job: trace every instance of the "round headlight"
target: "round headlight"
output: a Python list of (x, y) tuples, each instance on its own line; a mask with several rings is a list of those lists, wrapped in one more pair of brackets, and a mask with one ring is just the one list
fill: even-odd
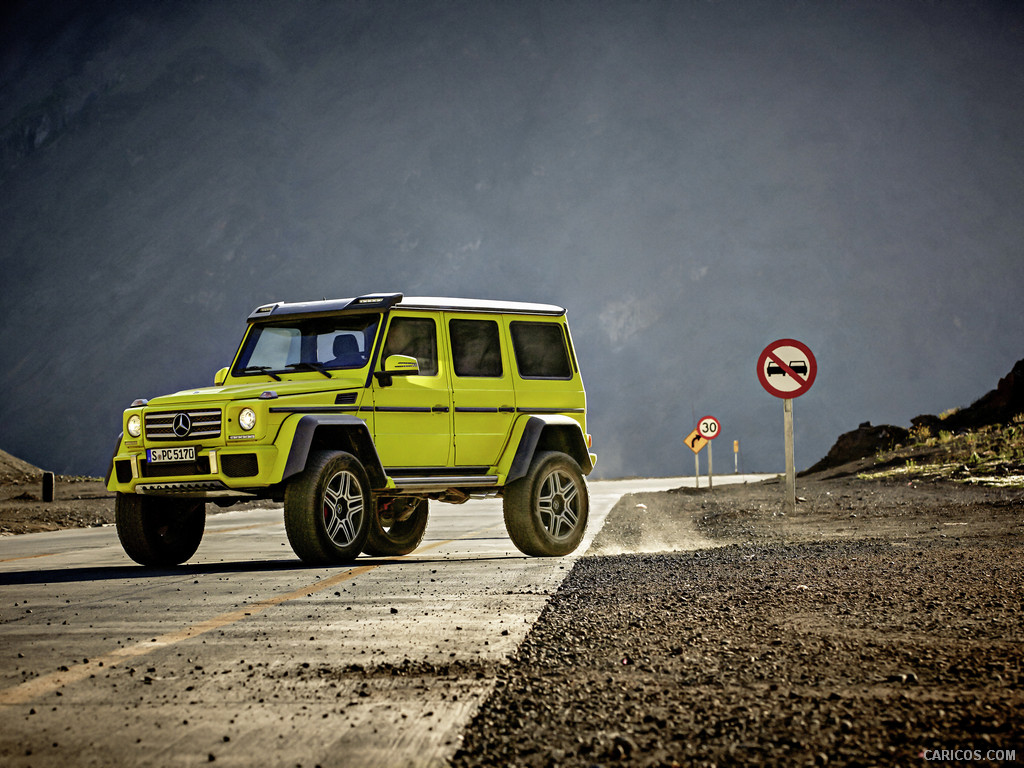
[(141, 435), (141, 418), (138, 414), (134, 414), (127, 420), (127, 430), (130, 436), (136, 438)]
[(244, 408), (239, 414), (238, 421), (239, 425), (243, 430), (248, 431), (252, 430), (256, 423), (256, 414), (252, 408)]

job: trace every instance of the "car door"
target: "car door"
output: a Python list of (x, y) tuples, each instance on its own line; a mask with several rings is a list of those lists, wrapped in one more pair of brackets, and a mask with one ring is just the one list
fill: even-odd
[(452, 398), (455, 439), (455, 465), (461, 467), (491, 467), (496, 463), (511, 430), (515, 415), (515, 392), (508, 352), (498, 320), (478, 315), (446, 313), (444, 317), (450, 345), (452, 370)]
[(374, 438), (384, 468), (441, 468), (449, 466), (452, 453), (452, 420), (449, 366), (439, 343), (438, 317), (433, 315), (395, 312), (390, 315), (381, 355), (375, 369), (382, 372), (384, 361), (391, 355), (405, 355), (417, 358), (419, 373), (413, 375), (373, 376)]

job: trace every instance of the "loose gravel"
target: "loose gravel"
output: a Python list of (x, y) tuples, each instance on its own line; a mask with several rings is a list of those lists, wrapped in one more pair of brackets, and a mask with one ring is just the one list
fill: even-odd
[(1020, 693), (1024, 632), (1024, 579), (1021, 572), (1023, 492), (1019, 490), (869, 482), (848, 478), (804, 482), (796, 514), (784, 515), (777, 484), (625, 497), (613, 511), (591, 552), (666, 549), (682, 541), (674, 552), (581, 557), (511, 662), (500, 670), (496, 688), (465, 733), (453, 766), (902, 765), (934, 764), (968, 755), (975, 764), (1008, 764), (1008, 756), (1024, 762), (1024, 694)]

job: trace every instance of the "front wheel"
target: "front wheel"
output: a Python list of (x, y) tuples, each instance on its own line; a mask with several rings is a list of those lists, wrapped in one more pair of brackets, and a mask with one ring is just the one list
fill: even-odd
[(143, 496), (118, 492), (115, 497), (115, 519), (118, 536), (125, 552), (135, 562), (148, 567), (169, 567), (184, 563), (196, 552), (203, 536), (205, 525), (205, 503), (201, 500)]
[(534, 458), (526, 475), (510, 484), (506, 489), (503, 504), (504, 518), (507, 531), (515, 546), (525, 554), (533, 556), (564, 556), (575, 550), (583, 537), (589, 517), (589, 493), (578, 463), (563, 452), (538, 452)]
[(376, 499), (373, 518), (363, 551), (369, 556), (399, 556), (409, 554), (417, 548), (423, 539), (428, 519), (428, 500), (424, 498), (406, 497), (400, 496)]
[(284, 500), (284, 515), (287, 535), (294, 552), (307, 564), (341, 564), (353, 561), (362, 550), (368, 534), (371, 520), (369, 481), (364, 468), (357, 458), (349, 453), (323, 451), (310, 454), (306, 468), (287, 485)]

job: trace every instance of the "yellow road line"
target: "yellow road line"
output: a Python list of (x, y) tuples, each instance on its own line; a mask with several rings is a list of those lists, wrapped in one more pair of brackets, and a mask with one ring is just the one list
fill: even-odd
[(38, 554), (28, 555), (2, 559), (0, 559), (0, 563), (12, 562), (22, 560), (33, 559), (52, 556), (59, 553), (42, 553)]
[[(245, 606), (173, 632), (167, 633), (149, 641), (117, 649), (103, 656), (59, 671), (44, 675), (0, 691), (0, 707), (22, 704), (36, 699), (59, 688), (82, 680), (96, 674), (99, 670), (113, 667), (130, 660), (257, 615), (272, 607), (328, 589), (342, 582), (378, 568), (386, 563), (379, 563), (355, 567), (324, 580), (313, 583), (287, 593)], [(437, 542), (421, 547), (418, 551), (436, 548), (468, 537), (475, 536), (497, 527), (492, 525), (456, 538)]]

